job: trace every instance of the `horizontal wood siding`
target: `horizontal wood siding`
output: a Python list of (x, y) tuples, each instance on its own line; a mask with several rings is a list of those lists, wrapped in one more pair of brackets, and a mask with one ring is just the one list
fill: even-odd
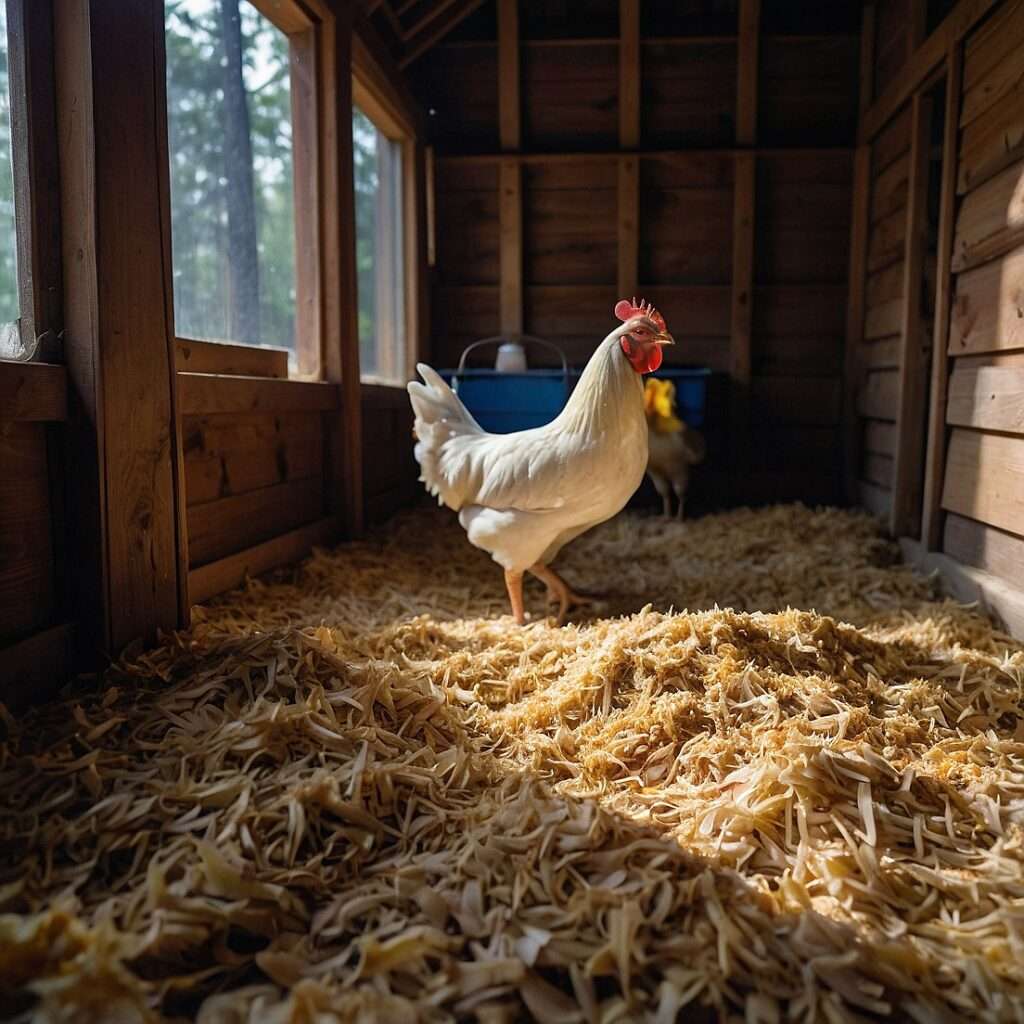
[(408, 395), (404, 389), (363, 385), (362, 399), (364, 463), (364, 494), (366, 522), (370, 525), (382, 522), (402, 507), (414, 502), (426, 492), (418, 481), (419, 469), (413, 454), (413, 417)]

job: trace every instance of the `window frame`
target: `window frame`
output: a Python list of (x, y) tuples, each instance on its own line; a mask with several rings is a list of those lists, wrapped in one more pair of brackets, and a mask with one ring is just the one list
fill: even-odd
[[(318, 53), (318, 40), (327, 12), (316, 10), (310, 12), (297, 0), (245, 0), (262, 16), (287, 37), (289, 45), (289, 65), (291, 108), (296, 293), (294, 350), (298, 367), (296, 373), (289, 372), (289, 379), (304, 381), (323, 381), (326, 370), (325, 340), (321, 315), (322, 240), (320, 226), (324, 215), (320, 168), (320, 112), (319, 94), (321, 69)], [(282, 348), (242, 344), (231, 339), (217, 340), (195, 338), (178, 332), (175, 322), (174, 333), (177, 350), (198, 346), (216, 346), (223, 351), (223, 373), (230, 373), (230, 365), (247, 353), (266, 351), (268, 364), (274, 363)], [(209, 352), (207, 358), (211, 367), (217, 364), (217, 353)], [(179, 361), (177, 369), (186, 371), (189, 367)]]
[(373, 56), (370, 49), (357, 33), (353, 37), (352, 86), (352, 102), (390, 142), (399, 143), (401, 155), (401, 201), (403, 296), (404, 342), (395, 377), (367, 373), (360, 368), (361, 384), (390, 387), (402, 387), (412, 377), (420, 335), (420, 318), (418, 294), (420, 287), (420, 223), (418, 202), (417, 133), (414, 121), (380, 65)]

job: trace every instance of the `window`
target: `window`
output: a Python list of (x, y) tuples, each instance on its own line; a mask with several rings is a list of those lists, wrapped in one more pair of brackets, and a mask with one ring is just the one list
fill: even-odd
[(401, 139), (389, 137), (356, 105), (353, 109), (353, 137), (359, 341), (361, 374), (364, 378), (391, 383), (405, 383), (408, 373), (406, 322), (405, 242), (403, 227), (403, 144)]
[(28, 354), (21, 340), (19, 318), (19, 288), (15, 210), (13, 154), (12, 145), (10, 87), (8, 68), (8, 50), (6, 4), (0, 2), (0, 358), (15, 359), (25, 358)]
[(314, 370), (298, 358), (311, 339), (297, 339), (297, 310), (303, 300), (297, 285), (296, 194), (292, 110), (292, 46), (289, 36), (245, 0), (165, 0), (165, 14), (175, 330), (183, 338), (288, 348), (291, 369)]

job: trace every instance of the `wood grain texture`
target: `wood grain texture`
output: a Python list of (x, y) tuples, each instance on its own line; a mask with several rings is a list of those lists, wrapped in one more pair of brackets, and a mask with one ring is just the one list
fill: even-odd
[(1024, 438), (981, 433), (955, 428), (950, 435), (942, 502), (944, 509), (1012, 532), (1019, 531), (1024, 520)]
[(953, 306), (948, 351), (952, 356), (1024, 348), (1024, 245), (1002, 257), (958, 276)]
[(264, 348), (178, 338), (175, 344), (176, 367), (178, 371), (213, 374), (236, 375), (285, 379), (288, 375), (288, 350), (281, 348)]
[(858, 397), (857, 408), (860, 416), (894, 422), (898, 420), (899, 399), (899, 380), (897, 371), (893, 369), (866, 373)]
[(521, 136), (519, 28), (517, 0), (497, 0), (498, 18), (498, 77), (499, 99), (499, 140), (502, 150), (516, 150), (520, 148)]
[(641, 132), (640, 80), (641, 76), (640, 57), (640, 0), (619, 0), (619, 146), (624, 149), (634, 149), (639, 145)]
[(736, 128), (736, 143), (747, 146), (755, 144), (757, 135), (760, 23), (761, 0), (739, 0), (738, 61)]
[(24, 363), (0, 361), (0, 421), (61, 421), (67, 419), (67, 372), (63, 366), (40, 363)]
[(54, 553), (51, 538), (51, 509), (46, 427), (40, 422), (0, 422), (0, 647), (52, 624), (56, 605)]
[(966, 127), (1009, 91), (1024, 73), (1024, 51), (1020, 45), (1024, 35), (1024, 1), (1012, 0), (1002, 4), (982, 26), (967, 39), (964, 56), (963, 95), (959, 124), (961, 128)]
[[(962, 194), (973, 190), (1006, 167), (1024, 158), (1024, 77), (1017, 79), (1012, 87), (961, 132), (958, 192)], [(1024, 35), (1018, 42), (1018, 47), (1024, 47)]]
[(1024, 161), (1018, 161), (966, 195), (957, 216), (955, 237), (952, 254), (952, 270), (958, 273), (1004, 255), (1024, 243)]
[(730, 381), (732, 398), (731, 435), (732, 440), (731, 469), (741, 477), (746, 461), (748, 424), (753, 410), (753, 396), (750, 390), (752, 363), (752, 310), (754, 294), (754, 235), (756, 215), (756, 157), (748, 152), (735, 155), (733, 225), (733, 252), (730, 330)]
[(638, 291), (639, 273), (640, 209), (639, 159), (632, 156), (623, 156), (618, 163), (618, 189), (617, 228), (618, 232), (617, 289), (621, 296), (632, 296)]
[(872, 307), (868, 309), (865, 321), (864, 336), (866, 340), (879, 339), (899, 335), (903, 318), (903, 310), (904, 304), (902, 298), (896, 298)]
[(899, 209), (871, 227), (868, 254), (868, 266), (870, 271), (880, 270), (903, 258), (905, 248), (907, 215), (905, 209)]
[(500, 331), (507, 336), (516, 336), (523, 332), (523, 227), (522, 168), (512, 161), (503, 161), (500, 166), (499, 231), (500, 255)]
[(949, 380), (946, 422), (951, 425), (1024, 435), (1024, 369), (994, 366), (971, 368), (956, 366)]
[(878, 175), (873, 184), (871, 203), (871, 222), (875, 223), (906, 207), (909, 164), (909, 153), (904, 153), (895, 160)]
[(340, 408), (339, 387), (334, 383), (282, 380), (264, 378), (198, 373), (178, 373), (181, 416), (189, 416), (219, 413), (245, 413), (258, 412), (273, 413), (297, 411), (332, 411)]
[(232, 554), (324, 517), (324, 483), (322, 474), (302, 480), (295, 480), (192, 506), (188, 510), (189, 548), (192, 569)]
[(242, 584), (246, 579), (301, 560), (315, 547), (329, 545), (337, 539), (339, 532), (338, 522), (332, 518), (323, 518), (193, 570), (189, 573), (189, 591), (194, 604), (198, 604)]
[(955, 514), (946, 516), (941, 548), (945, 553), (963, 563), (984, 570), (1020, 586), (1024, 578), (1024, 536), (1007, 532)]

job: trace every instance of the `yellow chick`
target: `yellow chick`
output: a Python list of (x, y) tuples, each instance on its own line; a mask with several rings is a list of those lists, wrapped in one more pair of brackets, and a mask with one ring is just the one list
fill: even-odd
[(671, 517), (671, 493), (675, 492), (678, 502), (676, 517), (683, 520), (685, 497), (691, 466), (702, 461), (706, 453), (706, 443), (700, 433), (688, 427), (675, 413), (675, 386), (672, 381), (649, 377), (645, 382), (644, 403), (648, 427), (649, 447), (647, 473), (662, 499), (664, 517)]

